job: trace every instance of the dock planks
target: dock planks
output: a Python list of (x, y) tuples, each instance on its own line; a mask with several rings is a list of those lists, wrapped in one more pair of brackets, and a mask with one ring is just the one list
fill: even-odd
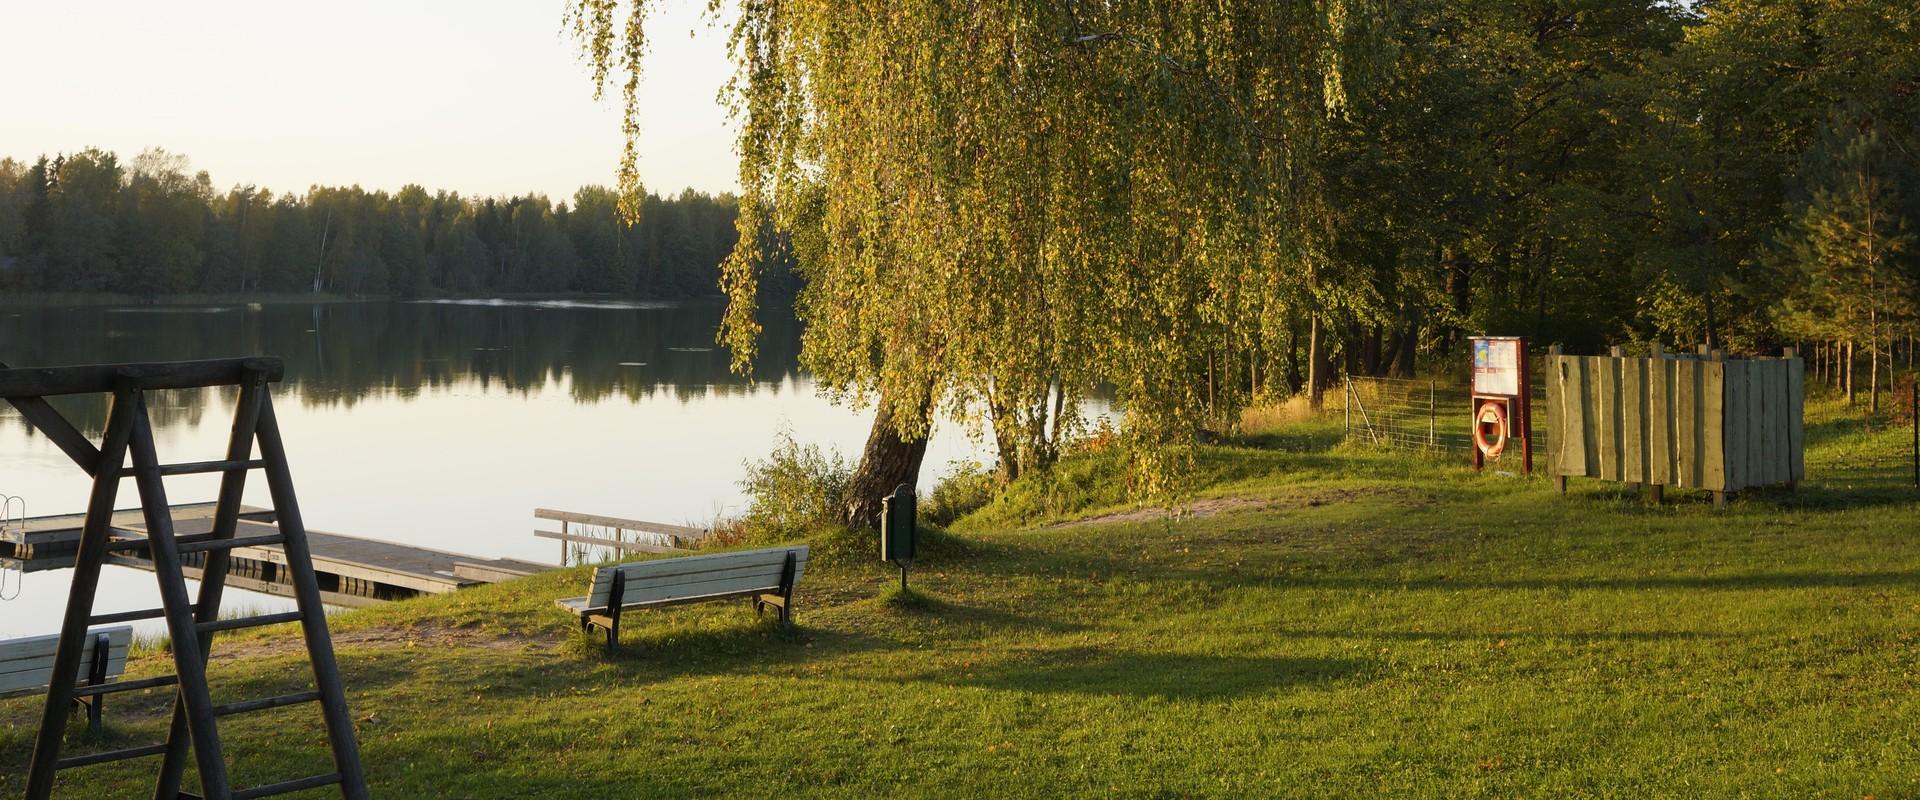
[[(326, 601), (334, 605), (357, 606), (422, 594), (443, 594), (464, 587), (534, 574), (555, 567), (512, 559), (493, 559), (356, 536), (309, 529), (307, 537)], [(29, 571), (70, 567), (84, 514), (30, 518), (19, 536), (0, 542), (0, 564)], [(279, 545), (234, 548), (228, 585), (269, 594), (291, 596), (292, 586), (287, 582), (286, 557)], [(174, 506), (175, 535), (190, 536), (211, 532), (213, 503)], [(271, 510), (243, 506), (235, 537), (261, 536), (277, 532)], [(146, 536), (140, 511), (115, 512), (114, 539), (137, 539)], [(153, 565), (143, 549), (110, 553), (107, 563), (151, 570)], [(201, 577), (197, 559), (183, 567), (190, 579)]]

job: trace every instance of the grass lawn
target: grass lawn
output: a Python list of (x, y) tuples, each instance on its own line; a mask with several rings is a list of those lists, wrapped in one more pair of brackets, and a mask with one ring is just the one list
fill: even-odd
[[(1296, 427), (1202, 451), (1201, 514), (1175, 522), (1120, 514), (1066, 527), (1030, 524), (1037, 517), (1085, 517), (1116, 496), (1110, 459), (1063, 464), (1051, 485), (1022, 487), (924, 547), (912, 597), (890, 591), (898, 575), (874, 561), (867, 542), (823, 537), (798, 596), (799, 634), (787, 639), (740, 601), (629, 615), (623, 655), (604, 658), (550, 602), (586, 589), (585, 569), (335, 616), (335, 630), (370, 781), (378, 797), (1057, 797), (1920, 797), (1920, 495), (1903, 486), (1905, 432), (1865, 433), (1821, 405), (1810, 424), (1809, 479), (1797, 493), (1752, 493), (1717, 511), (1694, 493), (1674, 492), (1664, 507), (1641, 506), (1612, 485), (1582, 480), (1562, 499), (1548, 480), (1479, 474), (1428, 459), (1331, 445), (1327, 428)], [(239, 786), (329, 771), (313, 705), (228, 719), (225, 741)], [(222, 637), (215, 702), (300, 691), (309, 679), (285, 629)], [(91, 741), (76, 717), (71, 752), (158, 741), (170, 696), (152, 691), (110, 701), (105, 741)], [(18, 795), (39, 712), (38, 699), (0, 701), (0, 795)], [(61, 796), (148, 797), (154, 765), (150, 759), (64, 772)], [(133, 676), (167, 673), (171, 662), (161, 653), (136, 657)]]

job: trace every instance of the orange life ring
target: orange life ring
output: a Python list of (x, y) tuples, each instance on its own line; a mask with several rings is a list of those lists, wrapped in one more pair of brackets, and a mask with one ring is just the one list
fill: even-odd
[[(1476, 423), (1473, 427), (1473, 437), (1476, 447), (1489, 459), (1498, 458), (1504, 451), (1508, 437), (1507, 415), (1503, 405), (1494, 401), (1484, 401), (1476, 417)], [(1487, 429), (1489, 425), (1493, 425), (1495, 437), (1490, 443)]]

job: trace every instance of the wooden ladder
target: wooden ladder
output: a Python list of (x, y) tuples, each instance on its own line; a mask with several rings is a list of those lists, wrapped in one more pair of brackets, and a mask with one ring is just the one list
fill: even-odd
[[(167, 363), (0, 370), (0, 395), (94, 479), (43, 716), (31, 762), (27, 787), (28, 800), (51, 798), (58, 770), (134, 758), (163, 756), (154, 797), (239, 800), (337, 784), (346, 799), (367, 798), (368, 791), (283, 443), (268, 387), (283, 376), (279, 359), (257, 358)], [(217, 722), (220, 717), (308, 703), (320, 705), (335, 771), (239, 790), (231, 788)], [(313, 672), (314, 689), (281, 696), (215, 705), (212, 700), (206, 670), (216, 632), (299, 621)], [(75, 698), (166, 686), (177, 686), (169, 737), (162, 743), (65, 758), (60, 756), (71, 703)], [(238, 385), (237, 407), (224, 460), (173, 464), (159, 462), (146, 400), (147, 391)], [(88, 626), (164, 617), (172, 642), (176, 674), (96, 686), (76, 686)], [(277, 545), (284, 550), (298, 611), (222, 620), (219, 613), (232, 548)], [(109, 552), (149, 550), (162, 601), (160, 608), (96, 615), (92, 612), (103, 563)], [(222, 475), (210, 533), (176, 537), (163, 478), (209, 472)], [(109, 393), (112, 400), (102, 443), (97, 447), (45, 400), (46, 396)], [(275, 534), (235, 537), (247, 472), (263, 470), (279, 527)], [(131, 477), (138, 487), (147, 537), (113, 540), (113, 507), (122, 477)], [(182, 563), (183, 555), (206, 554), (198, 597), (190, 600)], [(193, 756), (202, 794), (181, 791), (189, 750)]]

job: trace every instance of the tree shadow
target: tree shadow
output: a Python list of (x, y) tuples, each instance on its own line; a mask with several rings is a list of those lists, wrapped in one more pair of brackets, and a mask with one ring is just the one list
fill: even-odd
[(1296, 657), (1269, 657), (1139, 652), (1088, 647), (1038, 652), (1027, 658), (955, 673), (951, 671), (924, 673), (910, 679), (927, 683), (1025, 692), (1123, 696), (1172, 700), (1225, 700), (1293, 686), (1328, 684), (1354, 679), (1368, 672), (1368, 662), (1352, 659)]
[(1338, 639), (1430, 642), (1434, 641), (1489, 642), (1508, 640), (1556, 641), (1579, 643), (1616, 642), (1689, 641), (1736, 638), (1731, 634), (1689, 631), (1597, 631), (1563, 632), (1531, 630), (1447, 631), (1274, 629), (1262, 626), (1259, 630), (1263, 636), (1290, 639)]

